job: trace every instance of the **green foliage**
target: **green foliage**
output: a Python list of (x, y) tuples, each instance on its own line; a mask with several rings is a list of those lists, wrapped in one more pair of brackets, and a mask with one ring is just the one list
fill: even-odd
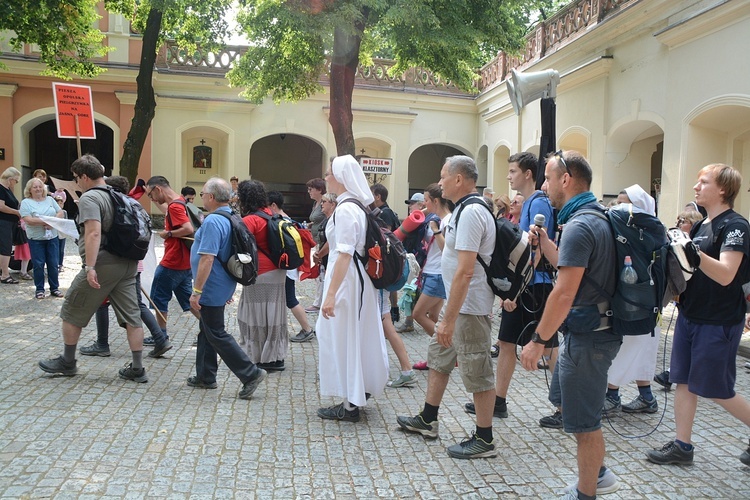
[(41, 61), (47, 65), (42, 74), (70, 80), (72, 73), (84, 77), (94, 77), (102, 71), (92, 60), (105, 55), (109, 48), (101, 44), (104, 36), (95, 26), (95, 22), (101, 18), (96, 9), (97, 0), (76, 0), (63, 2), (58, 0), (5, 0), (0, 11), (0, 30), (12, 31), (8, 39), (13, 51), (22, 51), (24, 44), (36, 44), (39, 48)]

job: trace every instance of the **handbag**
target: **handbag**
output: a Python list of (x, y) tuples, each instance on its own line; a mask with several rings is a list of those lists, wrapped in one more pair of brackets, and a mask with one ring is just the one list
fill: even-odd
[(16, 246), (24, 244), (28, 242), (28, 239), (25, 230), (21, 227), (20, 222), (13, 227), (12, 240), (13, 245), (17, 245)]

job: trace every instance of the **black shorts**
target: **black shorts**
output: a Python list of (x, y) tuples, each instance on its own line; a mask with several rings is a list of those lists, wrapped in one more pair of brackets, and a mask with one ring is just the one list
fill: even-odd
[[(528, 287), (521, 295), (518, 300), (518, 306), (514, 311), (510, 312), (503, 310), (498, 339), (505, 342), (524, 346), (529, 342), (543, 313), (547, 298), (552, 290), (553, 285), (548, 283), (540, 283)], [(546, 347), (559, 347), (558, 335), (553, 335)], [(534, 321), (534, 325), (526, 327)]]

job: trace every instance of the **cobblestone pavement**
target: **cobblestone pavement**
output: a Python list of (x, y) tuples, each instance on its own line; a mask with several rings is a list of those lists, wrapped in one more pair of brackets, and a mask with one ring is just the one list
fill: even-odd
[[(469, 399), (456, 373), (452, 377), (440, 410), (440, 439), (431, 441), (399, 431), (395, 416), (415, 414), (423, 407), (427, 372), (419, 372), (419, 383), (411, 388), (388, 389), (363, 411), (363, 420), (356, 424), (323, 421), (316, 416), (317, 408), (335, 401), (319, 397), (317, 381), (317, 341), (290, 345), (286, 371), (270, 374), (250, 402), (237, 399), (240, 382), (222, 365), (219, 370), (218, 391), (188, 388), (184, 380), (194, 372), (196, 321), (188, 314), (172, 314), (168, 320), (174, 348), (164, 359), (144, 358), (150, 383), (136, 384), (118, 379), (117, 369), (130, 361), (125, 334), (112, 319), (111, 358), (79, 357), (79, 375), (71, 378), (45, 376), (37, 366), (39, 360), (61, 353), (60, 299), (34, 300), (32, 282), (0, 286), (0, 443), (0, 495), (10, 498), (118, 498), (439, 498), (556, 497), (575, 477), (575, 441), (561, 431), (539, 428), (537, 420), (552, 410), (546, 399), (546, 372), (528, 373), (518, 367), (509, 395), (509, 419), (494, 420), (494, 431), (501, 453), (497, 458), (466, 461), (449, 459), (444, 448), (466, 437), (474, 428), (474, 418), (462, 410)], [(656, 390), (661, 411), (652, 415), (617, 415), (605, 429), (608, 466), (620, 477), (621, 489), (610, 498), (750, 498), (749, 469), (738, 460), (750, 432), (713, 403), (701, 400), (695, 427), (696, 458), (693, 467), (659, 466), (645, 462), (644, 451), (674, 438), (672, 394)], [(403, 335), (412, 362), (425, 358), (428, 337), (420, 330)], [(750, 375), (738, 357), (737, 392), (750, 395)], [(70, 243), (62, 282), (64, 290), (77, 271)], [(303, 305), (311, 304), (315, 284), (304, 282), (297, 289)], [(237, 335), (236, 304), (227, 307), (227, 325)], [(96, 337), (93, 321), (82, 334), (81, 344), (88, 344)], [(638, 393), (633, 386), (622, 389), (622, 400), (628, 401)], [(391, 352), (391, 376), (399, 375), (396, 360)], [(300, 329), (290, 314), (290, 336)], [(665, 313), (665, 330), (672, 313)]]

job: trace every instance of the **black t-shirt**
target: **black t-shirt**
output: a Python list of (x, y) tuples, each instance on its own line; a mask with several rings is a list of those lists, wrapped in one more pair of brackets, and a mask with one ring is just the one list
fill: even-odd
[(389, 227), (391, 231), (395, 231), (400, 225), (399, 219), (396, 213), (386, 204), (385, 204), (380, 207), (380, 217)]
[(687, 284), (686, 289), (680, 297), (680, 310), (689, 320), (700, 324), (723, 325), (735, 325), (743, 321), (746, 309), (742, 288), (742, 268), (748, 265), (747, 258), (750, 253), (750, 238), (748, 221), (732, 210), (727, 210), (709, 222), (698, 223), (698, 228), (692, 232), (692, 240), (700, 248), (701, 252), (718, 260), (722, 251), (741, 251), (745, 256), (736, 276), (728, 286), (723, 286), (706, 276), (701, 270), (697, 270)]
[[(13, 192), (4, 186), (0, 185), (0, 200), (4, 201), (6, 206), (13, 209), (19, 209), (19, 203)], [(17, 215), (0, 212), (0, 220), (4, 220), (12, 222), (18, 222), (19, 219)]]

